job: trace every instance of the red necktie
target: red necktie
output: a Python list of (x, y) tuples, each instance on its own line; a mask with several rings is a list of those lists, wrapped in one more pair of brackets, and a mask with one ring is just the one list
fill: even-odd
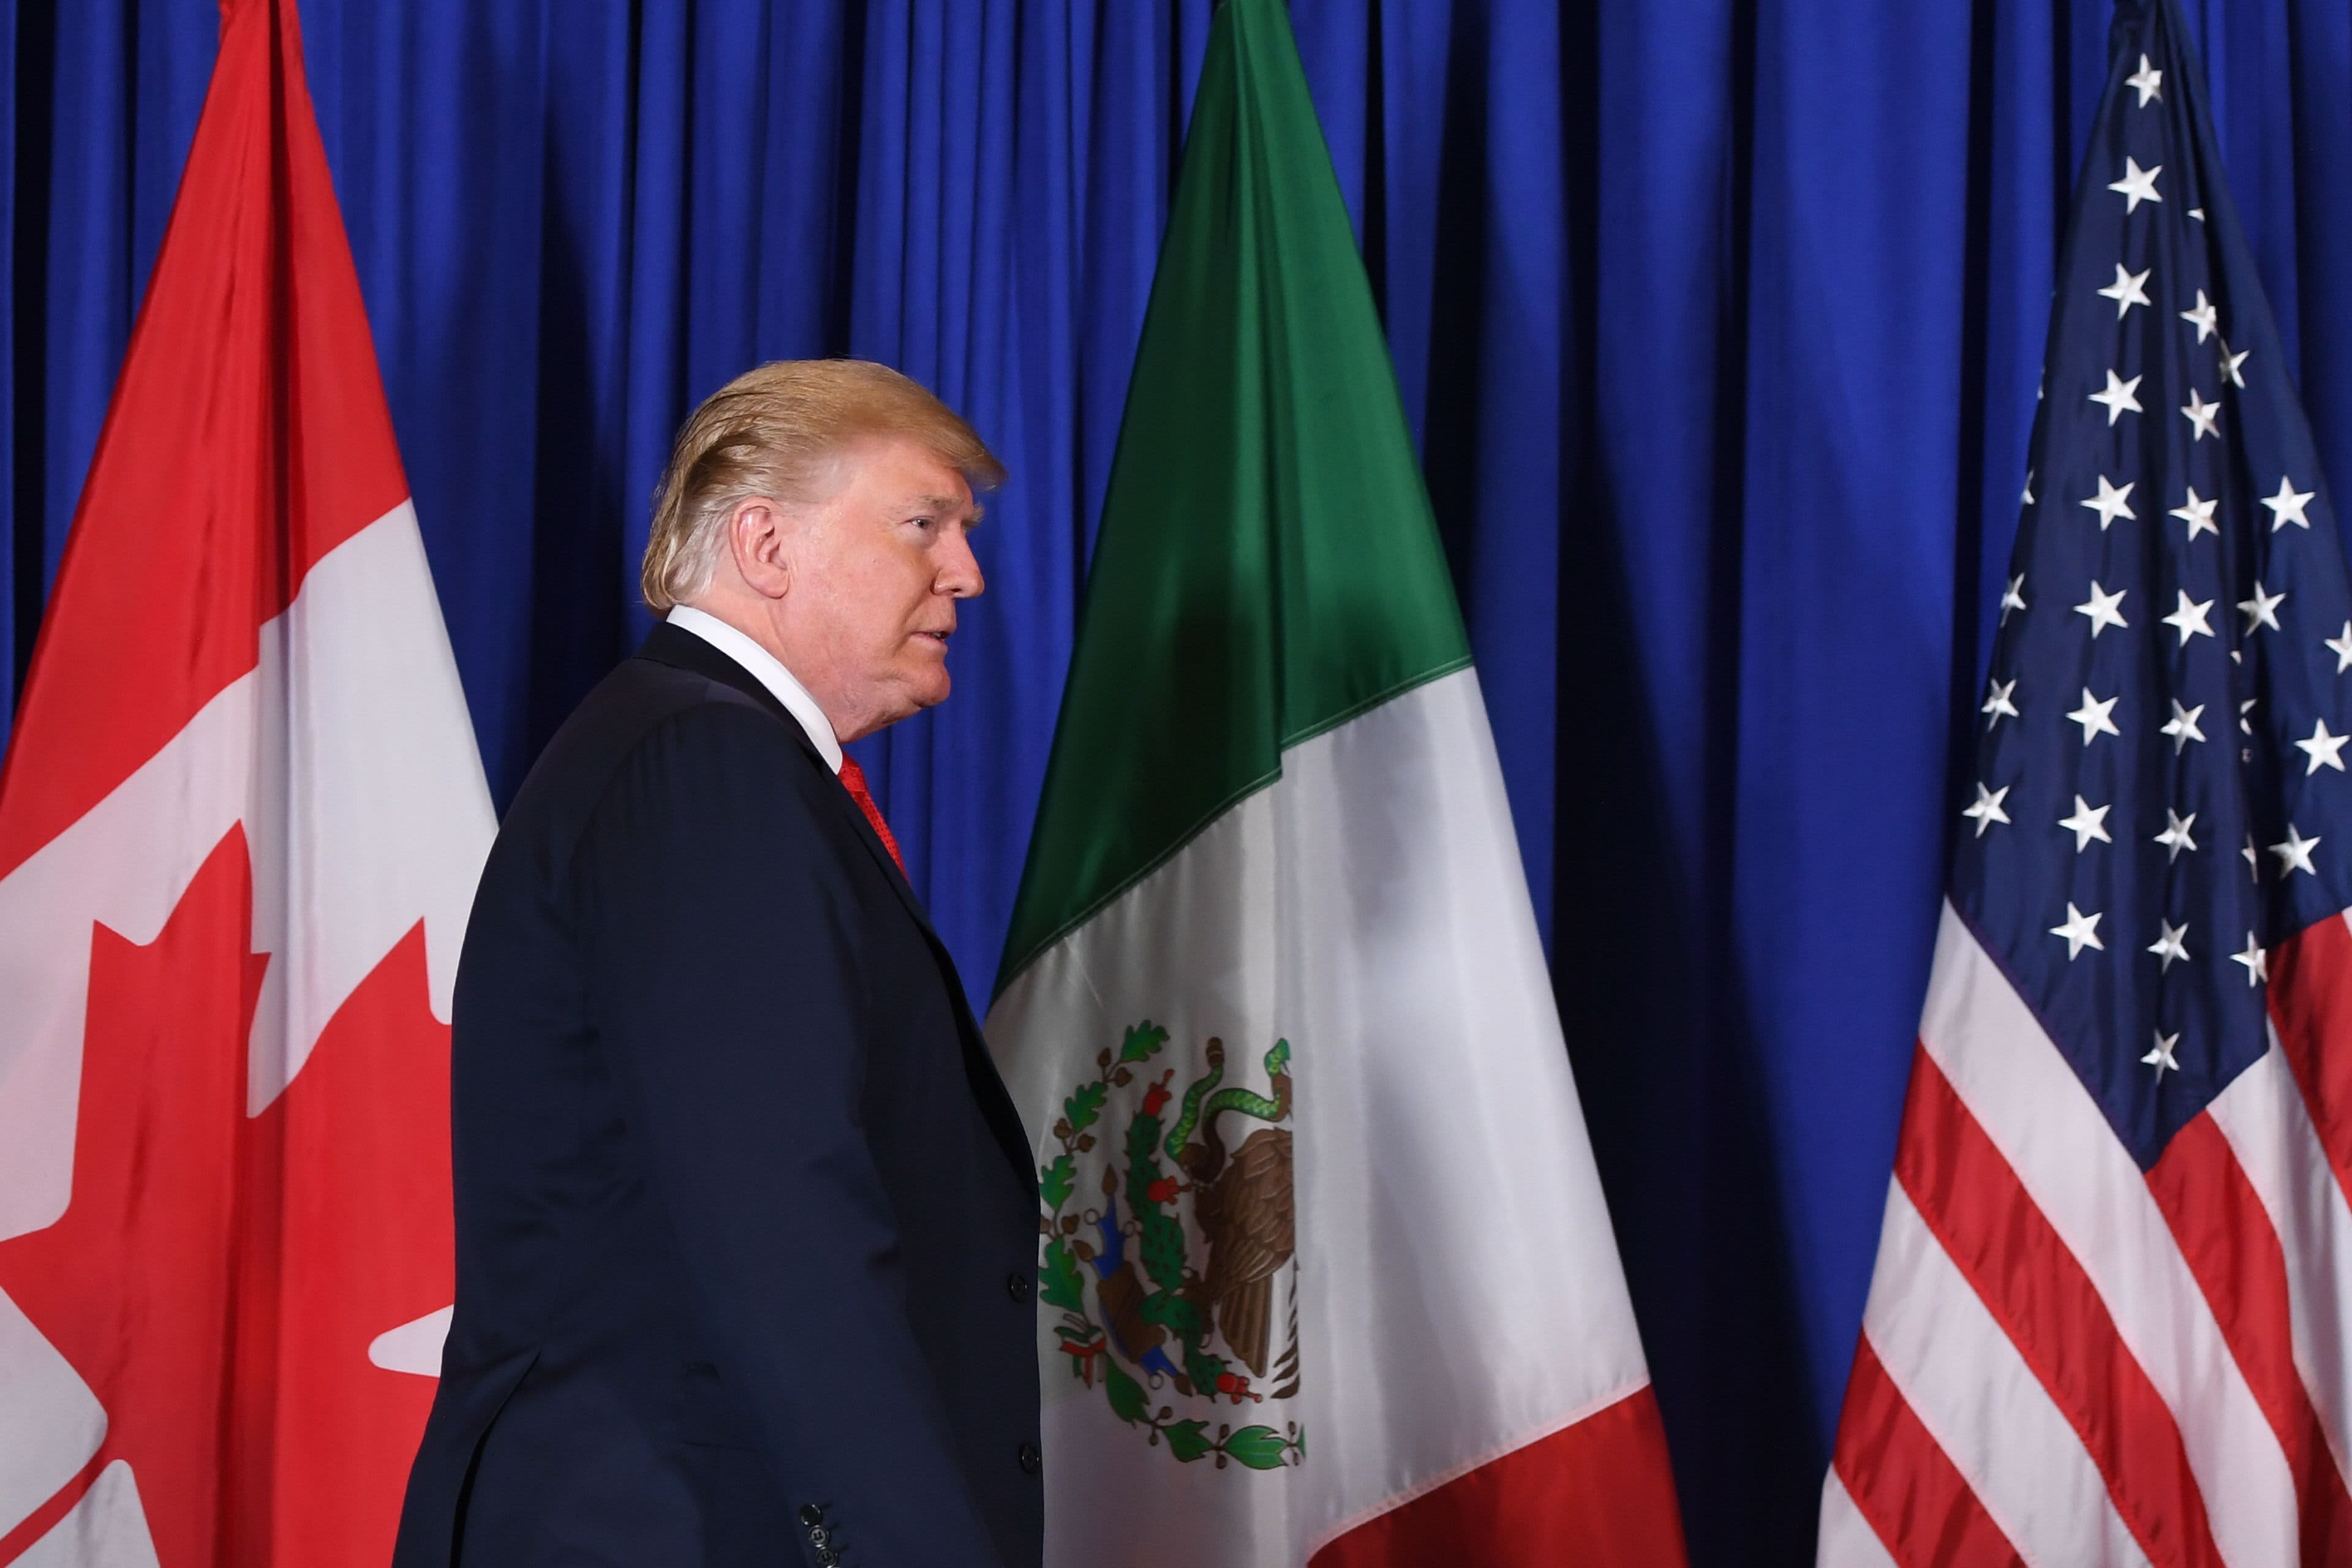
[(862, 767), (856, 760), (844, 755), (839, 778), (903, 874), (906, 868), (897, 843), (868, 788)]

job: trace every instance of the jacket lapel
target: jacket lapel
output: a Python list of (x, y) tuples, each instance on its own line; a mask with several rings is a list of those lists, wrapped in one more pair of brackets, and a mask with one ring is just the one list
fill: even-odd
[[(698, 636), (664, 622), (652, 628), (639, 656), (701, 675), (745, 694), (781, 719), (807, 759), (838, 784), (838, 780), (799, 720), (753, 675), (731, 657)], [(925, 909), (845, 786), (835, 788), (842, 820), (865, 847), (907, 909), (930, 940), (937, 941)]]
[(638, 657), (701, 675), (748, 696), (781, 719), (811, 764), (834, 778), (840, 820), (858, 839), (919, 930), (947, 984), (955, 1014), (968, 1072), (984, 1116), (1024, 1183), (1034, 1184), (1028, 1137), (971, 1009), (952, 959), (901, 869), (797, 718), (754, 675), (725, 652), (692, 633), (664, 621), (651, 629)]

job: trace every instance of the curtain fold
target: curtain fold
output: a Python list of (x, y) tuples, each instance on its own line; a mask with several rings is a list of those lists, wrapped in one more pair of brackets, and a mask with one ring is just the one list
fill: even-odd
[[(1700, 1563), (1801, 1563), (1868, 1279), (1967, 744), (2015, 522), (2063, 211), (2105, 64), (2107, 0), (1292, 0), (1302, 57), (1365, 255), (1468, 624)], [(976, 541), (991, 593), (965, 614), (951, 703), (858, 748), (968, 984), (986, 990), (1019, 873), (1186, 113), (1207, 33), (1211, 0), (305, 0), (310, 77), (426, 542), (495, 795), (505, 801), (569, 708), (644, 632), (635, 563), (671, 432), (694, 400), (759, 359), (850, 353), (901, 365), (969, 416), (1012, 468)], [(215, 0), (0, 0), (0, 666), (18, 683), (212, 67)], [(2190, 0), (2225, 159), (2330, 470), (2352, 470), (2352, 12), (2339, 0)]]

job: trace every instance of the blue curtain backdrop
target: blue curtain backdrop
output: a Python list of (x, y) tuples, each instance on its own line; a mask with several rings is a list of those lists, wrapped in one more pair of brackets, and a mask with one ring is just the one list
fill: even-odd
[[(1669, 1429), (1695, 1556), (1707, 1565), (1801, 1562), (1870, 1268), (1954, 810), (1952, 750), (1965, 742), (2014, 521), (2062, 209), (2104, 68), (2105, 0), (1293, 0), (1302, 52), (1385, 320), (1475, 645), (1586, 1105)], [(552, 726), (641, 632), (634, 564), (667, 437), (690, 402), (758, 359), (848, 353), (900, 364), (971, 416), (1013, 470), (980, 539), (992, 589), (959, 639), (955, 700), (864, 747), (913, 869), (974, 989), (986, 991), (1019, 868), (1210, 6), (1186, 0), (305, 0), (310, 73), (420, 515), (494, 792), (505, 801)], [(17, 686), (212, 66), (213, 0), (0, 0), (0, 658)], [(2352, 11), (2346, 0), (2189, 0), (2236, 194), (2332, 472), (2352, 475)]]

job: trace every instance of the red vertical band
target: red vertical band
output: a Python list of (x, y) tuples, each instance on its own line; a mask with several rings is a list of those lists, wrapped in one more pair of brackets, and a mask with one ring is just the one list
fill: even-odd
[(1308, 1568), (1419, 1568), (1431, 1563), (1478, 1563), (1483, 1568), (1545, 1568), (1562, 1563), (1670, 1568), (1685, 1559), (1662, 1423), (1652, 1389), (1645, 1386), (1591, 1416), (1469, 1471), (1348, 1531), (1313, 1553)]
[(260, 626), (283, 610), (319, 558), (407, 497), (364, 309), (303, 75), (292, 0), (247, 0), (226, 11), (215, 75), (58, 571), (0, 779), (0, 876), (6, 875), (151, 759), (207, 701), (257, 665)]

